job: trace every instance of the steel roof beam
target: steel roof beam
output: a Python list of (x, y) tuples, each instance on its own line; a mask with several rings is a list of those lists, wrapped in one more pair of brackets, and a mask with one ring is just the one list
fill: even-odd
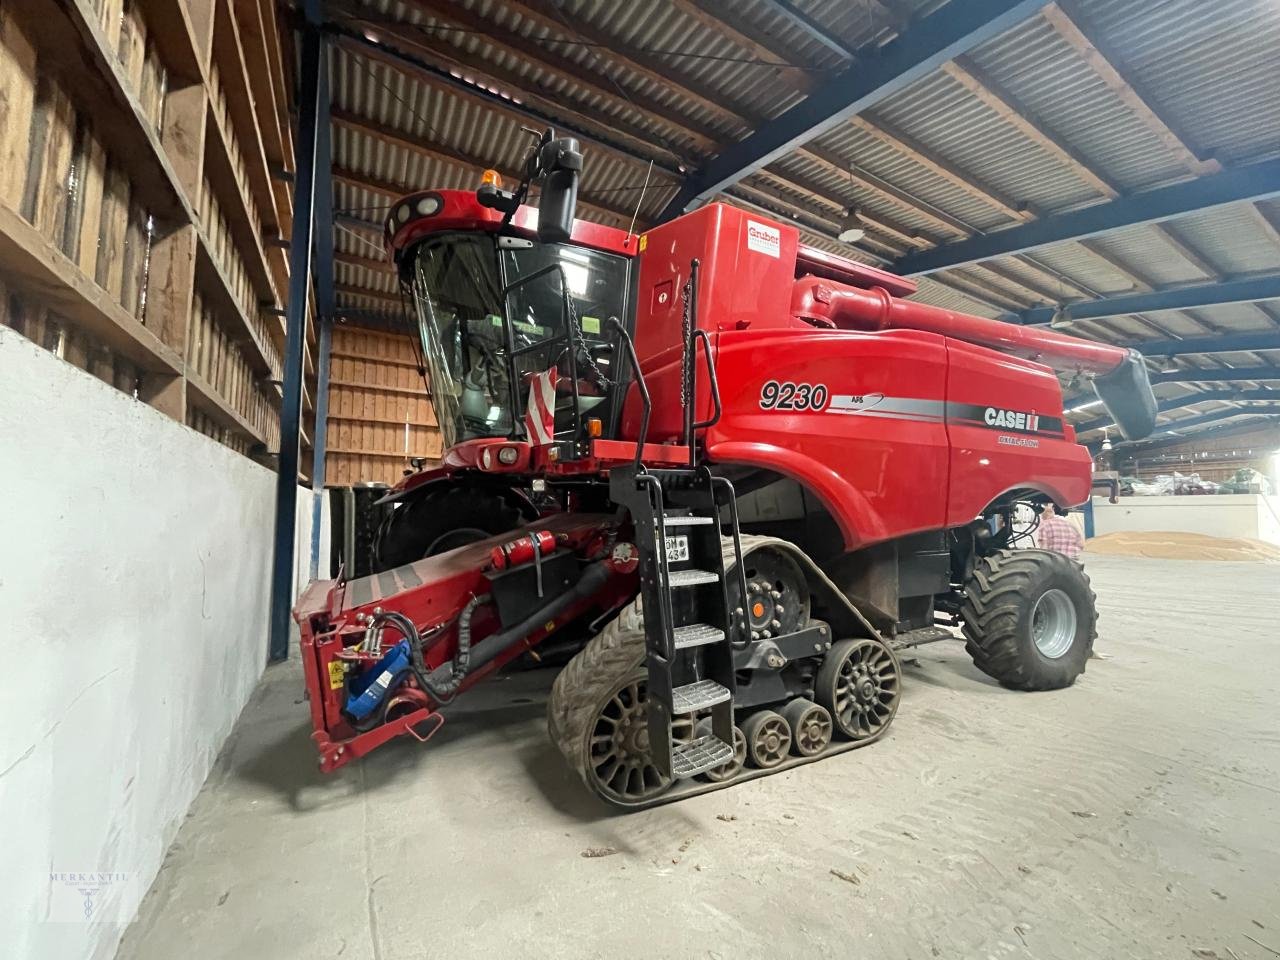
[(1146, 357), (1161, 356), (1168, 357), (1191, 354), (1205, 354), (1280, 349), (1280, 330), (1216, 335), (1178, 340), (1153, 341), (1132, 345)]
[[(1280, 390), (1257, 389), (1253, 390), (1224, 390), (1208, 391), (1160, 401), (1157, 406), (1158, 412), (1166, 412), (1213, 401), (1229, 402), (1259, 400), (1280, 402)], [(1115, 420), (1107, 415), (1076, 424), (1075, 429), (1078, 434), (1085, 433), (1115, 425)]]
[(906, 256), (895, 265), (896, 272), (905, 275), (926, 274), (987, 259), (1013, 255), (1056, 243), (1085, 239), (1128, 227), (1159, 222), (1214, 207), (1280, 196), (1280, 160), (1269, 160), (1233, 168), (1216, 175), (1156, 188), (1078, 210), (1062, 213), (993, 233), (980, 235)]
[(1054, 321), (1070, 321), (1093, 320), (1141, 313), (1190, 309), (1240, 303), (1247, 303), (1280, 298), (1280, 275), (1214, 283), (1116, 296), (1068, 304), (1061, 307), (1038, 307), (1023, 311), (1016, 316), (1016, 322), (1032, 325), (1048, 324)]
[[(1177, 421), (1167, 422), (1157, 425), (1164, 430), (1180, 430), (1242, 416), (1255, 416), (1280, 417), (1280, 403), (1266, 405), (1240, 407), (1221, 410), (1206, 414)], [(1203, 434), (1180, 435), (1161, 440), (1148, 447), (1153, 448), (1173, 445), (1212, 432), (1204, 430)], [(1135, 443), (1151, 443), (1151, 441), (1121, 441), (1114, 441), (1115, 446), (1130, 446)], [(1091, 450), (1097, 450), (1101, 444), (1096, 441), (1089, 445)]]
[(1280, 380), (1280, 366), (1256, 366), (1254, 367), (1226, 367), (1210, 369), (1188, 369), (1162, 373), (1151, 373), (1150, 378), (1151, 384), (1233, 381), (1257, 381)]
[(857, 62), (815, 90), (800, 103), (760, 127), (742, 141), (727, 149), (686, 180), (685, 185), (663, 212), (662, 219), (669, 219), (702, 203), (725, 188), (901, 90), (958, 55), (1010, 29), (1043, 7), (1045, 0), (952, 0), (881, 48), (876, 55)]
[[(767, 6), (783, 17), (794, 26), (832, 52), (847, 60), (852, 60), (856, 55), (852, 47), (832, 35), (829, 31), (789, 0), (766, 0)], [(898, 26), (895, 20), (894, 29)]]
[[(1224, 435), (1232, 435), (1258, 428), (1261, 424), (1229, 423), (1188, 434), (1178, 434), (1140, 441), (1116, 441), (1114, 446), (1126, 448), (1124, 452), (1127, 457), (1136, 457), (1144, 455), (1148, 451), (1181, 445), (1189, 441)], [(1261, 413), (1267, 417), (1280, 414), (1280, 409), (1274, 413), (1254, 407), (1234, 410), (1216, 411), (1212, 417), (1219, 420), (1235, 418), (1236, 416)], [(1102, 441), (1094, 441), (1087, 446), (1096, 453)], [(1181, 426), (1189, 421), (1170, 424), (1165, 429), (1171, 429)], [(1208, 419), (1206, 423), (1214, 422), (1214, 419)]]

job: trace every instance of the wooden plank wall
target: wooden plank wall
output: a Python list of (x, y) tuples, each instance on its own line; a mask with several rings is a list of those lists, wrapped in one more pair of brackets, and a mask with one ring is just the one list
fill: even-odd
[(402, 477), (411, 457), (422, 457), (434, 464), (441, 455), (441, 438), (419, 369), (413, 342), (410, 337), (357, 328), (339, 326), (333, 332), (326, 448), (326, 482), (337, 486), (372, 481), (393, 484)]
[(293, 163), (286, 102), (275, 94), (257, 97), (250, 93), (284, 71), (273, 0), (0, 0), (0, 320), (58, 356), (238, 451), (270, 462), (279, 447), (280, 374), (284, 332), (278, 309), (288, 280), (286, 251), (262, 241), (291, 224), (290, 193), (269, 171)]

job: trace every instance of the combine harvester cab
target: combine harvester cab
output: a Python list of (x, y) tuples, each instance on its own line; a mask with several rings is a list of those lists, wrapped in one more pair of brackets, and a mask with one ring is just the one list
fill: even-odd
[[(530, 155), (524, 182), (509, 194), (490, 176), (478, 192), (432, 191), (405, 198), (387, 218), (387, 240), (412, 303), (446, 452), (439, 468), (413, 473), (384, 498), (395, 506), (379, 533), (378, 573), (311, 584), (295, 609), (321, 767), (329, 771), (401, 734), (428, 739), (453, 699), (521, 653), (551, 644), (577, 653), (555, 680), (547, 710), (550, 735), (589, 789), (615, 807), (640, 808), (763, 775), (878, 740), (890, 726), (903, 688), (897, 649), (951, 637), (958, 626), (978, 667), (1013, 689), (1067, 687), (1083, 669), (1094, 638), (1094, 599), (1080, 566), (1047, 551), (1014, 548), (1027, 532), (1018, 515), (1086, 500), (1093, 466), (1064, 419), (1057, 370), (1090, 376), (1121, 430), (1133, 439), (1151, 431), (1155, 408), (1142, 359), (1128, 350), (913, 303), (911, 281), (800, 245), (795, 228), (715, 203), (638, 236), (572, 219), (581, 157), (574, 142), (546, 135)], [(531, 187), (540, 187), (539, 212), (521, 205)]]

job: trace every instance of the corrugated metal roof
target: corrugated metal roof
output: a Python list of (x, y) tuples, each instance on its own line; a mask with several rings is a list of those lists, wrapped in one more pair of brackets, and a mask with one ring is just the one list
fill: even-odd
[[(637, 207), (642, 227), (660, 215), (683, 173), (803, 98), (803, 88), (824, 82), (849, 64), (771, 0), (742, 0), (729, 7), (710, 0), (343, 0), (364, 22), (338, 19), (377, 38), (401, 28), (399, 47), (421, 65), (400, 69), (343, 47), (332, 54), (334, 109), (369, 122), (409, 143), (344, 124), (334, 131), (335, 208), (346, 216), (379, 223), (393, 189), (469, 188), (483, 166), (517, 169), (529, 142), (519, 128), (551, 122), (582, 137), (586, 158), (578, 215), (624, 227)], [(947, 74), (936, 70), (877, 105), (863, 119), (910, 140), (975, 184), (962, 187), (875, 131), (843, 123), (809, 145), (825, 159), (792, 152), (730, 191), (732, 201), (797, 224), (807, 244), (867, 262), (883, 263), (912, 249), (904, 233), (930, 245), (1011, 226), (1017, 221), (979, 193), (983, 189), (1040, 217), (1106, 200), (1095, 183)], [(1227, 165), (1280, 153), (1280, 7), (1270, 0), (1068, 0), (1063, 7), (1196, 153)], [(1177, 219), (1167, 232), (1148, 226), (1116, 231), (1083, 244), (1068, 242), (923, 279), (916, 299), (989, 317), (1019, 307), (1280, 271), (1280, 201), (1220, 208)], [(1035, 121), (1123, 194), (1196, 175), (1047, 18), (1038, 14), (967, 54), (971, 66), (1029, 111)], [(941, 4), (940, 0), (791, 0), (794, 8), (863, 57)], [(1237, 305), (1072, 324), (1075, 333), (1124, 342), (1274, 328), (1277, 322), (1256, 306)], [(335, 232), (335, 246), (350, 259), (379, 260), (380, 237), (346, 227)], [(832, 239), (841, 211), (853, 205), (869, 218), (868, 239), (855, 248)], [(393, 276), (350, 261), (340, 266), (341, 284), (386, 292)], [(1257, 364), (1264, 353), (1179, 358), (1181, 365)], [(656, 161), (650, 187), (640, 196), (650, 156)]]
[[(1171, 156), (1158, 137), (1130, 111), (1043, 17), (1033, 17), (1006, 34), (972, 52), (972, 59), (1041, 119), (1052, 133), (1074, 146), (1097, 172), (1123, 190), (1131, 190), (1187, 175), (1187, 170)], [(1135, 8), (1144, 4), (1129, 2)]]
[(1280, 126), (1280, 5), (1270, 0), (1152, 0), (1118, 3), (1113, 0), (1080, 0), (1081, 12), (1121, 59), (1125, 69), (1176, 123), (1196, 148), (1227, 163), (1276, 150), (1276, 133)]

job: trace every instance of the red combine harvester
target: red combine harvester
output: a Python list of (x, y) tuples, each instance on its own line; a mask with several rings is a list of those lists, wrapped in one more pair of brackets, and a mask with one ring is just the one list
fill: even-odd
[[(1126, 437), (1151, 431), (1156, 409), (1142, 359), (1132, 351), (911, 302), (913, 282), (800, 245), (796, 228), (715, 203), (637, 236), (573, 219), (581, 157), (575, 141), (545, 134), (528, 160), (526, 180), (511, 194), (490, 181), (475, 192), (435, 190), (406, 197), (387, 218), (386, 239), (416, 312), (434, 409), (446, 448), (440, 467), (408, 475), (386, 498), (396, 504), (378, 537), (378, 573), (310, 584), (295, 610), (321, 768), (329, 772), (403, 733), (425, 740), (443, 721), (440, 709), (510, 661), (538, 647), (578, 650), (553, 683), (548, 719), (551, 736), (590, 789), (610, 804), (636, 809), (762, 775), (878, 740), (895, 716), (902, 680), (896, 650), (949, 636), (946, 625), (961, 625), (976, 666), (1008, 687), (1037, 691), (1069, 686), (1083, 670), (1095, 636), (1094, 598), (1081, 567), (1056, 553), (1009, 549), (1021, 531), (1014, 511), (1081, 504), (1091, 492), (1091, 459), (1064, 421), (1057, 369), (1088, 375)], [(540, 187), (538, 211), (522, 205), (531, 185)]]

